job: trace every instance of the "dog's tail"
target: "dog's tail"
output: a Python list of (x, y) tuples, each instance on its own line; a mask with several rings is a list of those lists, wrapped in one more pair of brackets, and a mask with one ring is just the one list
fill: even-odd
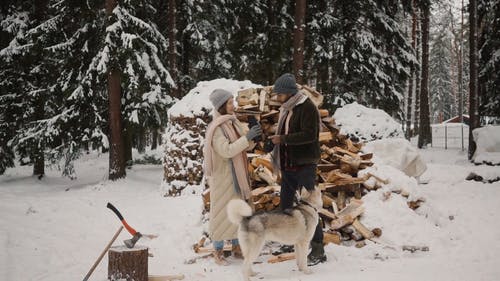
[(244, 217), (248, 217), (252, 215), (252, 210), (250, 206), (244, 201), (240, 199), (233, 199), (228, 203), (227, 210), (228, 218), (232, 223), (236, 224), (240, 224), (240, 223)]

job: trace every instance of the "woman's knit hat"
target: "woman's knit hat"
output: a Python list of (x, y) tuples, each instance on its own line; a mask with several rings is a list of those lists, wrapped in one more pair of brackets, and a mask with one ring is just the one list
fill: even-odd
[(233, 97), (233, 94), (225, 90), (221, 89), (216, 89), (210, 94), (209, 98), (214, 107), (215, 110), (217, 110), (228, 100)]
[(296, 94), (298, 90), (297, 89), (296, 83), (294, 75), (293, 75), (289, 73), (285, 73), (276, 80), (273, 91), (276, 93), (281, 94), (288, 94), (292, 95)]

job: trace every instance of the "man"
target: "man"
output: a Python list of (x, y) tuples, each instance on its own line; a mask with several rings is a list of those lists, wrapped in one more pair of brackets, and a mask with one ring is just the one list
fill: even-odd
[[(314, 103), (304, 94), (297, 89), (295, 79), (292, 74), (286, 73), (277, 79), (274, 86), (274, 91), (277, 95), (278, 102), (282, 102), (276, 135), (269, 137), (274, 145), (272, 156), (275, 171), (281, 171), (281, 180), (280, 207), (283, 211), (293, 207), (296, 191), (303, 187), (309, 190), (313, 189), (315, 185), (316, 173), (317, 164), (320, 158), (319, 133), (320, 129), (320, 119), (318, 111)], [(322, 227), (318, 224), (311, 242), (311, 252), (308, 256), (308, 264), (313, 265), (326, 261), (327, 258), (324, 252)]]

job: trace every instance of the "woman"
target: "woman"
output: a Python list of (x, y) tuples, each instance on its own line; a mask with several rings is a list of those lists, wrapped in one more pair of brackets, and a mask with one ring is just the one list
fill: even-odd
[(245, 127), (235, 118), (234, 111), (233, 95), (226, 90), (216, 89), (210, 94), (210, 100), (214, 107), (213, 121), (209, 125), (206, 132), (204, 152), (205, 162), (205, 171), (210, 189), (210, 210), (209, 233), (213, 242), (215, 262), (220, 265), (229, 265), (228, 261), (224, 257), (223, 252), (224, 240), (231, 240), (233, 257), (242, 258), (241, 250), (237, 238), (237, 225), (233, 224), (228, 220), (226, 210), (227, 203), (232, 199), (239, 198), (246, 200), (250, 199), (250, 186), (246, 151), (254, 147), (253, 139), (262, 134), (262, 129), (258, 124), (246, 131)]

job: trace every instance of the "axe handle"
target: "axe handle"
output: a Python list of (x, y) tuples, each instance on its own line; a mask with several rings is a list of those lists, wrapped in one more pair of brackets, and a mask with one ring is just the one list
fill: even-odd
[(121, 214), (112, 204), (108, 202), (107, 204), (107, 208), (111, 209), (118, 217), (119, 218), (123, 225), (131, 235), (135, 235), (137, 232), (135, 229), (128, 225), (128, 224), (125, 220)]
[(107, 245), (100, 255), (91, 268), (87, 274), (84, 278), (83, 281), (87, 281), (97, 266), (100, 262), (107, 251), (111, 246), (118, 236), (122, 230), (124, 226), (120, 226), (120, 227), (111, 240)]

